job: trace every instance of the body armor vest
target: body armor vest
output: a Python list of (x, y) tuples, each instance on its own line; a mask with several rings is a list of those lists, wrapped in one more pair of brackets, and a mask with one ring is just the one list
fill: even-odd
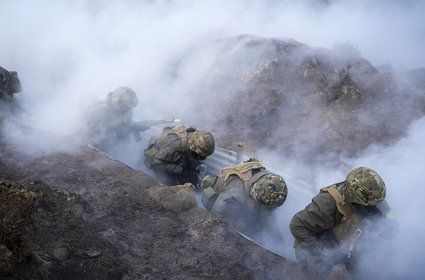
[(177, 126), (173, 128), (168, 130), (164, 133), (163, 137), (165, 137), (171, 134), (176, 134), (179, 139), (181, 140), (182, 144), (182, 151), (187, 151), (188, 148), (187, 147), (188, 133), (194, 132), (196, 129), (190, 126), (186, 126), (182, 125), (181, 126)]
[(265, 171), (265, 167), (258, 162), (249, 162), (227, 167), (223, 169), (217, 179), (215, 187), (216, 191), (220, 193), (224, 191), (225, 183), (231, 175), (235, 175), (241, 179), (244, 183), (245, 191), (249, 192), (249, 188), (251, 184), (250, 180), (253, 176), (253, 171), (256, 170)]
[[(181, 152), (187, 152), (188, 149), (187, 144), (188, 133), (193, 133), (196, 129), (190, 126), (186, 126), (182, 125), (169, 129), (168, 129), (159, 137), (164, 138), (171, 134), (176, 134), (179, 139), (180, 139), (182, 143), (182, 148), (178, 151)], [(153, 159), (158, 152), (158, 150), (155, 145), (156, 145), (156, 140), (158, 140), (154, 137), (150, 139), (148, 147), (144, 152), (144, 162), (147, 167), (152, 167), (152, 163)]]
[(346, 202), (344, 197), (337, 188), (336, 184), (328, 187), (322, 188), (320, 192), (328, 192), (333, 198), (335, 200), (338, 211), (343, 216), (339, 224), (336, 225), (332, 230), (339, 245), (351, 240), (356, 229), (358, 229), (361, 220), (360, 216), (355, 213), (355, 210), (351, 204), (351, 203)]

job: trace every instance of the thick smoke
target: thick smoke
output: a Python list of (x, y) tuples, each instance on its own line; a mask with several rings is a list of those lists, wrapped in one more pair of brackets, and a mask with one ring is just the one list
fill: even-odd
[[(417, 279), (422, 279), (425, 272), (423, 256), (425, 244), (423, 237), (425, 230), (421, 217), (425, 209), (424, 203), (425, 195), (422, 189), (422, 178), (424, 170), (423, 160), (425, 156), (425, 148), (423, 141), (425, 126), (425, 117), (410, 126), (406, 136), (393, 146), (375, 145), (369, 148), (357, 159), (345, 159), (345, 164), (338, 169), (331, 169), (324, 167), (315, 167), (313, 172), (309, 166), (299, 166), (295, 163), (288, 161), (283, 157), (279, 159), (266, 151), (260, 153), (268, 165), (281, 171), (279, 173), (286, 177), (290, 190), (291, 200), (276, 211), (276, 219), (285, 237), (285, 244), (280, 243), (276, 240), (265, 240), (264, 245), (290, 258), (295, 259), (289, 251), (293, 240), (288, 228), (288, 224), (293, 214), (301, 210), (310, 202), (310, 198), (319, 192), (320, 188), (345, 180), (347, 172), (356, 167), (365, 166), (375, 169), (385, 181), (387, 188), (387, 200), (399, 225), (399, 229), (393, 238), (389, 240), (382, 239), (379, 244), (370, 244), (373, 249), (368, 252), (364, 252), (364, 256), (360, 261), (362, 277), (373, 279), (398, 279), (402, 278)], [(293, 180), (302, 177), (302, 181)], [(261, 238), (267, 239), (267, 235)], [(302, 176), (303, 172), (307, 176)]]
[[(422, 279), (425, 272), (424, 261), (424, 255), (425, 241), (423, 237), (425, 232), (425, 227), (421, 221), (422, 214), (425, 210), (425, 194), (422, 190), (423, 186), (422, 178), (424, 171), (423, 161), (425, 157), (425, 147), (423, 144), (423, 140), (425, 128), (425, 118), (422, 118), (411, 126), (407, 136), (392, 147), (372, 147), (364, 152), (364, 156), (353, 162), (353, 166), (373, 166), (381, 174), (384, 179), (388, 189), (387, 199), (393, 210), (400, 227), (399, 231), (394, 240), (390, 242), (384, 243), (383, 252), (391, 252), (391, 254), (376, 254), (382, 256), (380, 263), (381, 273), (380, 277), (383, 279), (387, 278), (399, 278)], [(364, 260), (363, 265), (368, 266), (367, 260)]]
[(387, 63), (409, 68), (423, 66), (425, 58), (419, 46), (423, 45), (424, 26), (421, 22), (425, 4), (421, 1), (369, 1), (204, 1), (85, 1), (45, 1), (35, 3), (31, 1), (2, 1), (1, 16), (4, 22), (0, 59), (2, 66), (19, 72), (26, 94), (26, 108), (36, 116), (38, 126), (60, 134), (72, 132), (80, 126), (81, 111), (94, 101), (101, 99), (112, 89), (121, 85), (127, 85), (135, 89), (141, 100), (135, 116), (141, 119), (184, 115), (188, 111), (197, 111), (190, 99), (197, 93), (191, 91), (213, 63), (208, 56), (199, 57), (175, 79), (170, 79), (173, 67), (188, 53), (208, 42), (225, 37), (243, 34), (251, 34), (266, 37), (287, 37), (315, 46), (332, 48), (335, 43), (348, 42), (357, 47), (367, 59), (376, 65)]
[[(75, 138), (82, 127), (83, 112), (94, 102), (105, 98), (107, 93), (118, 86), (125, 85), (135, 89), (140, 101), (135, 111), (135, 120), (181, 117), (188, 122), (212, 118), (221, 111), (215, 111), (214, 103), (224, 104), (228, 98), (218, 91), (207, 99), (197, 91), (214, 68), (219, 50), (211, 47), (211, 42), (242, 34), (250, 34), (263, 37), (289, 38), (317, 47), (333, 48), (336, 43), (350, 43), (374, 65), (388, 64), (398, 68), (410, 69), (425, 66), (425, 54), (421, 48), (424, 44), (425, 25), (423, 21), (425, 6), (424, 1), (312, 1), (253, 1), (189, 1), (88, 1), (42, 1), (6, 0), (1, 2), (0, 16), (3, 21), (0, 65), (10, 70), (18, 71), (24, 90), (23, 104), (32, 126), (58, 137)], [(341, 168), (325, 169), (316, 162), (309, 167), (283, 155), (271, 155), (271, 151), (259, 151), (258, 155), (270, 169), (282, 171), (290, 187), (301, 190), (289, 190), (288, 201), (277, 214), (280, 228), (285, 232), (285, 243), (279, 253), (293, 259), (292, 242), (287, 226), (292, 215), (303, 208), (319, 188), (344, 180), (346, 174), (351, 168), (362, 165), (371, 167), (381, 173), (388, 187), (388, 200), (400, 224), (400, 232), (393, 244), (399, 254), (387, 258), (386, 268), (395, 268), (383, 271), (383, 276), (402, 275), (418, 278), (424, 273), (423, 256), (423, 236), (425, 231), (420, 219), (423, 209), (424, 196), (420, 186), (423, 170), (424, 149), (421, 140), (425, 124), (423, 118), (411, 127), (408, 136), (392, 147), (377, 146), (369, 148), (361, 159), (344, 159)], [(21, 135), (20, 142), (27, 147), (32, 144), (48, 151), (58, 144), (35, 134)], [(122, 160), (133, 163), (137, 160), (123, 153)], [(209, 123), (197, 124), (211, 129)]]

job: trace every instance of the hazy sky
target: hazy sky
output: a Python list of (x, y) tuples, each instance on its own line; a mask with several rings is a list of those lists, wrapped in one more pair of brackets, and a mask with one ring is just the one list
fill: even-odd
[[(141, 104), (136, 110), (136, 117), (147, 119), (171, 117), (180, 106), (190, 107), (190, 90), (209, 65), (208, 57), (200, 57), (175, 81), (168, 80), (170, 68), (185, 53), (215, 39), (243, 34), (251, 34), (256, 36), (289, 38), (317, 47), (332, 48), (335, 43), (351, 43), (372, 65), (391, 64), (400, 69), (425, 67), (425, 1), (368, 0), (327, 1), (333, 4), (323, 5), (318, 1), (203, 0), (157, 1), (117, 0), (102, 1), (84, 0), (67, 1), (63, 0), (0, 0), (0, 16), (2, 20), (0, 52), (0, 65), (10, 70), (18, 71), (26, 96), (26, 107), (35, 115), (37, 125), (58, 134), (67, 134), (78, 128), (82, 111), (92, 102), (104, 98), (108, 92), (118, 86), (125, 85), (132, 87), (137, 93)], [(425, 149), (422, 144), (424, 137), (425, 121), (421, 120), (414, 125), (407, 137), (391, 148), (372, 147), (359, 159), (347, 159), (347, 166), (369, 165), (380, 173), (389, 187), (388, 198), (399, 218), (401, 227), (405, 230), (396, 238), (400, 258), (390, 259), (395, 263), (402, 259), (400, 271), (413, 273), (413, 278), (424, 271), (424, 228), (422, 215), (425, 211), (423, 185)], [(315, 189), (343, 180), (348, 170), (319, 170), (309, 174), (310, 167), (301, 167), (289, 162), (286, 171), (297, 177), (303, 168)], [(282, 163), (265, 153), (266, 162), (279, 170)]]

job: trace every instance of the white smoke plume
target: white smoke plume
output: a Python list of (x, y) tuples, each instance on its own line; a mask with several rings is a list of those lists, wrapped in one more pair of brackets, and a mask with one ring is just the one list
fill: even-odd
[(188, 109), (196, 111), (190, 101), (191, 89), (199, 77), (205, 74), (211, 62), (208, 57), (200, 57), (175, 81), (171, 82), (168, 78), (174, 63), (178, 62), (185, 53), (215, 39), (242, 34), (251, 34), (266, 37), (287, 37), (315, 46), (332, 48), (335, 43), (349, 42), (361, 51), (362, 55), (376, 65), (388, 63), (407, 68), (424, 66), (425, 56), (418, 46), (422, 45), (425, 32), (422, 17), (425, 5), (422, 1), (313, 1), (132, 1), (36, 1), (2, 1), (0, 13), (3, 23), (0, 62), (5, 68), (18, 71), (24, 87), (28, 109), (36, 115), (38, 126), (64, 135), (79, 127), (81, 112), (89, 103), (101, 99), (116, 86), (125, 85), (135, 88), (141, 101), (135, 113), (138, 118), (152, 118), (185, 113)]
[[(339, 182), (344, 181), (347, 173), (354, 168), (364, 166), (372, 168), (380, 174), (387, 186), (387, 194), (386, 198), (399, 225), (396, 235), (390, 240), (382, 240), (379, 245), (375, 244), (373, 252), (366, 252), (367, 257), (362, 258), (359, 265), (370, 279), (422, 279), (425, 272), (424, 261), (425, 235), (425, 227), (422, 222), (422, 214), (425, 210), (425, 194), (422, 190), (424, 168), (425, 148), (423, 141), (425, 126), (425, 118), (421, 118), (409, 127), (406, 136), (392, 146), (375, 145), (366, 149), (358, 159), (345, 159), (345, 164), (339, 168), (333, 170), (323, 166), (301, 166), (282, 157), (280, 159), (266, 151), (260, 152), (260, 156), (265, 159), (264, 163), (276, 170), (281, 170), (280, 174), (285, 177), (289, 187), (288, 201), (281, 207), (276, 210), (276, 219), (285, 239), (285, 244), (280, 243), (276, 240), (267, 240), (267, 235), (261, 238), (265, 246), (284, 255), (289, 258), (295, 260), (295, 256), (291, 252), (293, 238), (289, 230), (288, 225), (293, 215), (304, 208), (319, 191), (323, 187)], [(303, 179), (297, 180), (293, 178)]]
[(425, 117), (411, 125), (407, 136), (392, 147), (372, 147), (365, 152), (363, 157), (353, 162), (353, 166), (370, 166), (376, 169), (383, 178), (388, 189), (387, 200), (390, 204), (400, 227), (399, 231), (394, 240), (383, 245), (390, 248), (383, 248), (383, 252), (391, 252), (391, 255), (382, 255), (381, 263), (382, 271), (381, 278), (394, 279), (402, 278), (417, 279), (422, 279), (425, 272), (425, 266), (424, 256), (425, 240), (423, 237), (425, 233), (425, 225), (421, 222), (422, 214), (425, 210), (425, 194), (422, 190), (423, 186), (423, 182), (422, 177), (425, 170), (423, 162), (425, 157), (425, 147), (423, 144), (423, 140), (425, 128)]
[[(125, 85), (134, 89), (139, 96), (139, 105), (135, 110), (135, 120), (181, 117), (189, 122), (196, 122), (196, 115), (209, 111), (197, 109), (197, 92), (193, 91), (215, 62), (206, 54), (192, 58), (177, 75), (173, 70), (187, 54), (218, 39), (244, 34), (250, 34), (263, 37), (290, 38), (317, 47), (331, 48), (337, 43), (350, 43), (375, 66), (390, 64), (398, 68), (410, 69), (425, 66), (425, 54), (422, 48), (425, 38), (425, 26), (423, 18), (425, 1), (370, 0), (310, 1), (239, 0), (235, 1), (213, 0), (152, 1), (118, 0), (103, 1), (1, 0), (0, 15), (2, 22), (0, 53), (0, 67), (18, 71), (24, 90), (24, 108), (34, 116), (33, 125), (56, 135), (72, 135), (81, 128), (83, 113), (91, 103), (105, 98), (107, 93), (119, 86)], [(388, 187), (388, 200), (400, 222), (400, 233), (395, 241), (399, 254), (388, 259), (388, 267), (397, 267), (399, 275), (407, 275), (418, 279), (423, 273), (424, 227), (421, 223), (424, 197), (421, 187), (425, 149), (421, 143), (425, 122), (422, 118), (411, 128), (408, 136), (393, 147), (371, 147), (361, 159), (345, 159), (346, 165), (337, 170), (324, 169), (319, 166), (302, 166), (283, 155), (270, 156), (268, 151), (258, 152), (266, 165), (291, 175), (287, 185), (296, 184), (301, 179), (312, 188), (307, 192), (310, 196), (321, 187), (343, 180), (350, 168), (362, 165), (375, 169), (382, 175)], [(306, 195), (282, 208), (280, 226), (287, 229), (290, 218), (312, 199)], [(34, 143), (48, 150), (51, 143), (34, 136), (24, 144)], [(285, 256), (294, 258), (289, 239), (282, 251)], [(218, 92), (214, 98), (222, 100), (227, 99)], [(217, 100), (209, 99), (205, 106)]]

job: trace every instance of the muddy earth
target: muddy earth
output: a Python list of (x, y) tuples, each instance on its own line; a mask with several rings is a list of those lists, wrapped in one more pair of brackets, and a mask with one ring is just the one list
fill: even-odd
[(221, 220), (212, 216), (197, 206), (193, 189), (187, 186), (165, 187), (144, 173), (133, 169), (97, 150), (89, 148), (77, 148), (67, 152), (31, 157), (21, 154), (13, 148), (2, 145), (0, 172), (0, 279), (7, 279), (282, 279), (313, 279), (296, 264), (270, 252), (249, 241), (231, 229)]

